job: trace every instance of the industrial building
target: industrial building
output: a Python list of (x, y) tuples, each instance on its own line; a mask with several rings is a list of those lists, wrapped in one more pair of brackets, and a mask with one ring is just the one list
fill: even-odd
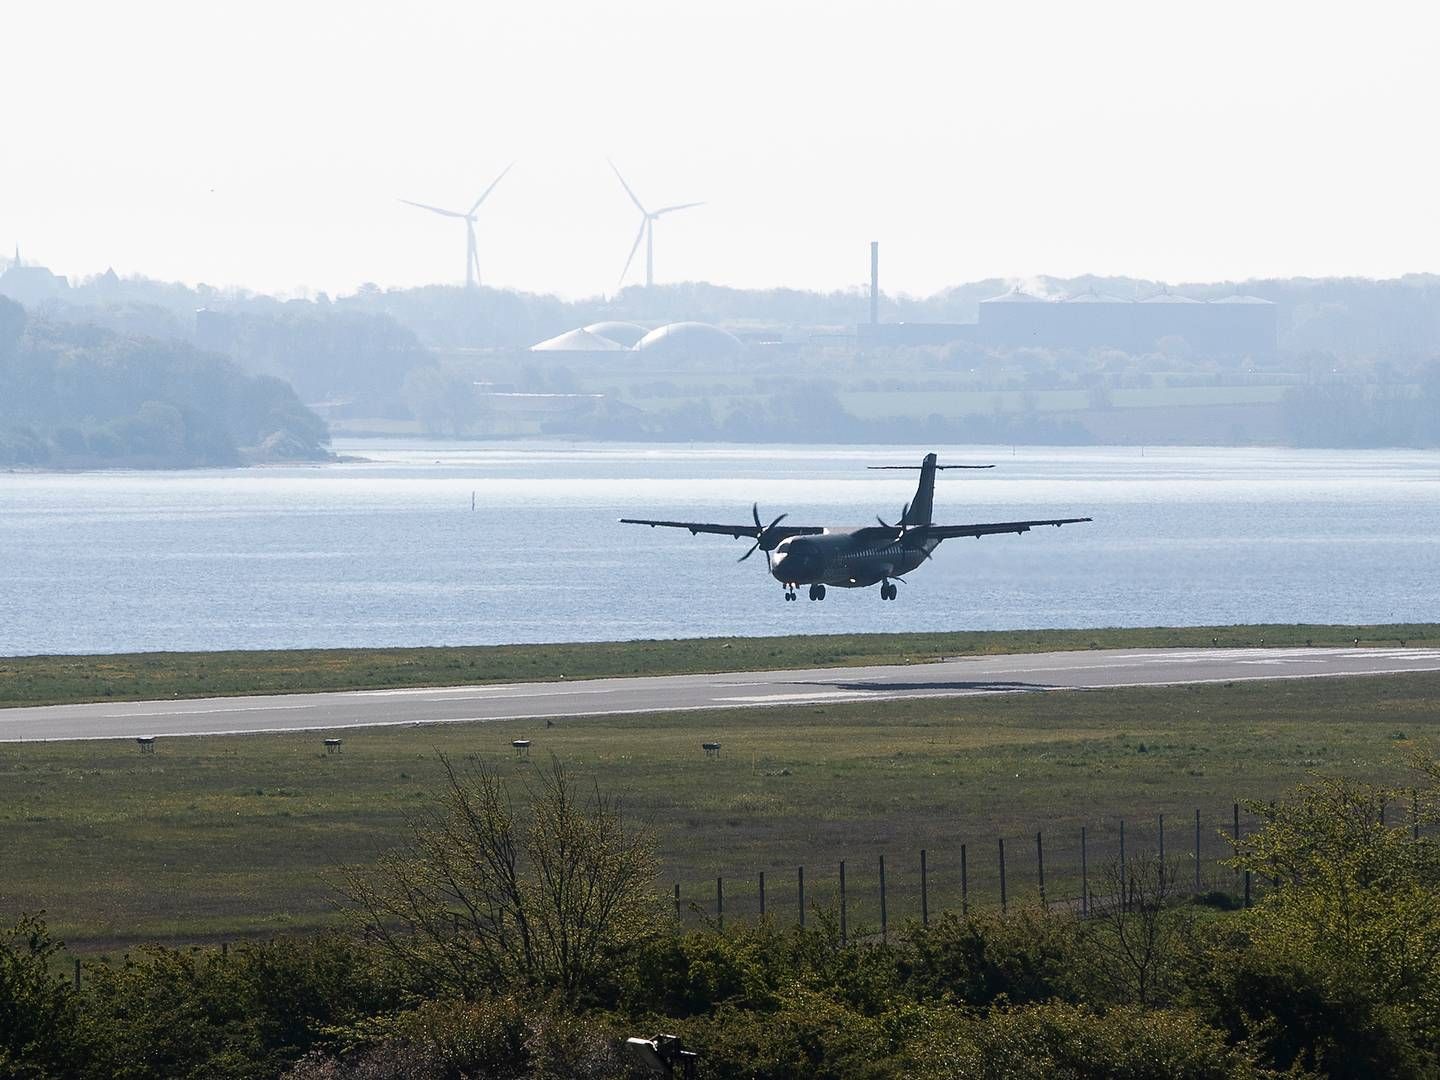
[(1017, 287), (979, 303), (977, 321), (965, 323), (880, 323), (879, 318), (879, 243), (870, 243), (870, 321), (856, 326), (856, 337), (860, 347), (933, 346), (961, 342), (996, 348), (1042, 347), (1056, 349), (1113, 348), (1140, 354), (1179, 342), (1198, 353), (1215, 356), (1268, 356), (1276, 351), (1278, 339), (1278, 308), (1272, 301), (1240, 294), (1207, 301), (1163, 289), (1139, 300), (1110, 295), (1092, 289), (1059, 297), (1041, 297)]
[(1266, 356), (1276, 351), (1278, 328), (1277, 305), (1253, 296), (1238, 295), (1204, 301), (1165, 291), (1135, 301), (1092, 291), (1056, 298), (1041, 297), (1016, 289), (980, 302), (977, 323), (873, 323), (857, 326), (857, 339), (862, 346), (919, 346), (966, 342), (998, 348), (1042, 347), (1056, 349), (1114, 348), (1133, 353), (1150, 352), (1169, 343), (1182, 343), (1201, 354)]

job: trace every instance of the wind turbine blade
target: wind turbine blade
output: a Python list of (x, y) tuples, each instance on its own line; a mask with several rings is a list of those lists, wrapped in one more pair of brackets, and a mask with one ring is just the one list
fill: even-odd
[(664, 214), (676, 211), (705, 205), (704, 201), (671, 206), (659, 209), (652, 214), (653, 217), (658, 217)]
[(613, 161), (607, 158), (607, 160), (622, 185), (627, 194), (638, 209), (643, 213), (648, 213), (643, 205), (626, 182)]
[(463, 219), (468, 216), (464, 213), (445, 209), (404, 199), (399, 199), (403, 203), (415, 207), (424, 209), (444, 216)]
[(470, 209), (469, 214), (473, 215), (479, 207), (509, 171), (512, 169), (515, 162), (512, 161), (496, 178), (485, 190), (474, 203)]
[(648, 222), (648, 218), (642, 218), (640, 228), (620, 276), (620, 282), (622, 285), (625, 277), (637, 251), (644, 237), (646, 226)]

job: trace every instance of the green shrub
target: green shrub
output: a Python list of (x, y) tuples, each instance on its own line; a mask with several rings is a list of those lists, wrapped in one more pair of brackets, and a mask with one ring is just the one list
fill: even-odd
[(1003, 1000), (1013, 1003), (1039, 1002), (1057, 998), (1073, 1000), (1076, 994), (1077, 923), (1073, 918), (1024, 912), (1009, 917), (987, 914), (958, 915), (948, 912), (926, 930), (913, 926), (904, 934), (897, 956), (900, 977), (910, 996), (921, 1002), (951, 1001), (982, 1007)]
[(0, 929), (0, 1076), (37, 1080), (71, 1075), (78, 1064), (74, 996), (63, 982), (51, 974), (51, 966), (61, 946), (50, 935), (41, 916), (23, 915), (13, 925)]
[(470, 1077), (492, 1080), (615, 1080), (634, 1074), (620, 1047), (624, 1038), (600, 1021), (589, 1019), (552, 1002), (526, 1002), (510, 997), (471, 1002), (428, 1002), (412, 1010), (359, 1024), (350, 1033), (345, 1054), (313, 1052), (286, 1074), (287, 1080), (391, 1080), (449, 1080)]
[(963, 1019), (952, 1028), (933, 1031), (931, 1045), (913, 1052), (918, 1064), (913, 1074), (931, 1080), (1239, 1080), (1264, 1075), (1242, 1050), (1226, 1045), (1223, 1035), (1189, 1012), (1123, 1007), (1101, 1012), (1083, 1005), (1055, 1002), (1043, 1005), (992, 1010), (982, 1018)]

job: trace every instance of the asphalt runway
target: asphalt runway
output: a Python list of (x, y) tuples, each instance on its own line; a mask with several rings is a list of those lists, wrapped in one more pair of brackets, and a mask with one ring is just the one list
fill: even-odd
[(595, 716), (677, 710), (742, 708), (823, 703), (1257, 680), (1378, 675), (1440, 670), (1440, 649), (1382, 648), (1287, 648), (1263, 649), (1104, 650), (963, 658), (916, 665), (566, 681), (558, 682), (70, 705), (0, 709), (0, 742), (204, 735)]

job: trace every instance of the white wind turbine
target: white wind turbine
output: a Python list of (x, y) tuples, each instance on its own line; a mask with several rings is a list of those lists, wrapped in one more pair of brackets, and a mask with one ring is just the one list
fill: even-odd
[(647, 210), (628, 185), (613, 162), (607, 159), (627, 194), (642, 214), (641, 224), (620, 277), (622, 283), (643, 238), (646, 245), (646, 288), (653, 286), (653, 227), (655, 220), (667, 213), (704, 205), (703, 201), (664, 207), (652, 212)]
[(513, 166), (513, 161), (496, 178), (475, 201), (468, 212), (445, 209), (404, 199), (398, 200), (403, 203), (448, 217), (465, 220), (467, 243), (466, 266), (466, 287), (472, 288), (478, 285), (480, 278), (475, 227), (476, 214), (480, 206)]

